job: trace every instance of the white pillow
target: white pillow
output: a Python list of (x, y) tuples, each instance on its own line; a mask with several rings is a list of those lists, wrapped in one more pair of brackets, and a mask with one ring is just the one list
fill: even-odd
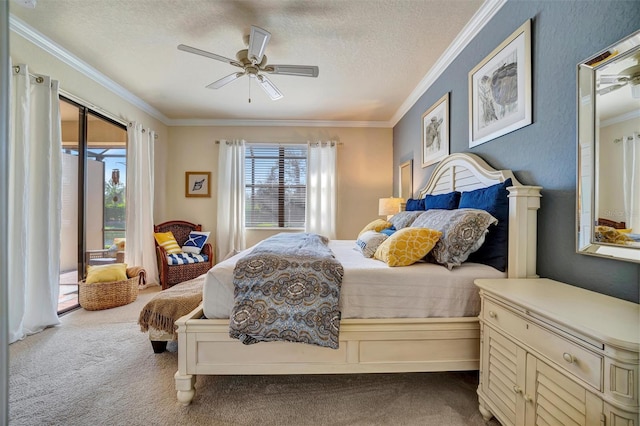
[(356, 245), (355, 249), (361, 252), (365, 257), (369, 258), (373, 257), (373, 256), (380, 244), (382, 244), (388, 237), (387, 235), (372, 230), (370, 231), (366, 231), (360, 235), (356, 241)]
[(182, 247), (182, 251), (186, 253), (200, 254), (202, 249), (207, 241), (210, 234), (210, 232), (191, 231), (187, 239)]

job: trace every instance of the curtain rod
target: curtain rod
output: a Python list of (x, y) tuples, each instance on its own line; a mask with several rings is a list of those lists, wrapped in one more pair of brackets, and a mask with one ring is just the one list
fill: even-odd
[[(266, 144), (296, 144), (303, 145), (311, 143), (312, 144), (316, 144), (320, 142), (299, 141), (295, 142), (252, 142), (246, 141), (249, 143), (253, 143), (257, 144), (261, 143)], [(328, 141), (335, 144), (339, 146), (341, 146), (345, 143), (342, 142)], [(220, 144), (222, 140), (215, 140), (215, 144)], [(227, 145), (230, 141), (226, 141)], [(326, 142), (321, 142), (324, 143)]]
[[(619, 143), (623, 141), (625, 139), (623, 138), (618, 138), (613, 140), (614, 143)], [(625, 138), (631, 139), (634, 137), (632, 136), (626, 136)], [(633, 133), (637, 133), (640, 134), (640, 131), (636, 131)]]
[[(44, 78), (41, 76), (36, 74), (30, 73), (29, 74), (30, 77), (34, 77), (36, 82), (40, 84), (44, 82)], [(15, 65), (14, 67), (13, 65), (14, 72), (17, 74), (19, 74), (21, 70), (21, 68), (19, 65)]]

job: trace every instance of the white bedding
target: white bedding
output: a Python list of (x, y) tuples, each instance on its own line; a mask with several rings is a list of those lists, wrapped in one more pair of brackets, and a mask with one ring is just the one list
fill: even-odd
[[(429, 263), (419, 263), (405, 267), (390, 267), (378, 260), (366, 258), (359, 252), (354, 250), (355, 240), (333, 240), (328, 245), (342, 264), (345, 271), (341, 290), (340, 307), (343, 318), (412, 318), (477, 316), (480, 311), (480, 300), (477, 289), (473, 283), (475, 278), (506, 278), (507, 274), (488, 266), (472, 263), (466, 263), (449, 271), (446, 267)], [(236, 261), (252, 249), (248, 249), (218, 264), (206, 274), (203, 295), (203, 303), (204, 313), (207, 318), (228, 318), (233, 304), (233, 272)]]

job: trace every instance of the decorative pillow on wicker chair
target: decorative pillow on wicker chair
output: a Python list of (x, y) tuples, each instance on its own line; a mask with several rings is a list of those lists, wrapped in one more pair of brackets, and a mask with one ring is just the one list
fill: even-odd
[(412, 226), (431, 228), (442, 232), (442, 236), (429, 255), (437, 263), (445, 266), (450, 270), (466, 261), (470, 254), (479, 249), (483, 244), (490, 225), (497, 223), (496, 219), (486, 211), (473, 209), (441, 210), (435, 209), (426, 211), (415, 220)]
[(160, 246), (164, 248), (167, 254), (172, 254), (181, 253), (182, 251), (173, 234), (170, 230), (169, 232), (159, 233), (154, 233), (154, 237), (158, 244)]
[(376, 259), (384, 261), (389, 266), (408, 266), (416, 262), (426, 256), (435, 246), (442, 233), (433, 229), (417, 228), (404, 228), (396, 232), (379, 246), (374, 255)]
[(187, 239), (182, 247), (182, 252), (188, 253), (199, 254), (207, 241), (211, 232), (191, 231)]
[(361, 252), (365, 257), (369, 258), (373, 257), (375, 252), (381, 243), (382, 244), (389, 236), (379, 232), (373, 231), (366, 231), (358, 237), (357, 241), (356, 239), (355, 249)]
[(424, 211), (402, 211), (392, 216), (389, 220), (396, 230), (399, 230), (410, 226), (417, 217), (421, 215)]
[(112, 263), (114, 264), (102, 265), (89, 265), (87, 271), (87, 276), (85, 282), (87, 284), (106, 282), (113, 282), (124, 281), (128, 279), (126, 271), (127, 265), (123, 263)]
[(389, 228), (393, 226), (391, 223), (385, 220), (381, 219), (377, 219), (375, 220), (374, 220), (368, 224), (359, 232), (358, 236), (359, 236), (368, 231), (373, 231), (380, 232), (381, 230)]

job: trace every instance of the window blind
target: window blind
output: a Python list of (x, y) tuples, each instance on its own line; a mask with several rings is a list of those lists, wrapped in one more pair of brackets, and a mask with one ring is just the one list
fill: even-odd
[(282, 145), (250, 143), (246, 145), (245, 162), (245, 204), (246, 208), (245, 223), (246, 227), (283, 228), (302, 228), (305, 224), (306, 184), (307, 166), (307, 144), (292, 144)]

